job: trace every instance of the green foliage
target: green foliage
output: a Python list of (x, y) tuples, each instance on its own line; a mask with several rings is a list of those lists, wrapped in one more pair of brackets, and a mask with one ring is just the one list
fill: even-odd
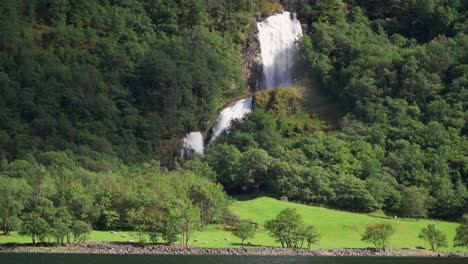
[(275, 238), (276, 241), (280, 243), (282, 247), (302, 248), (305, 240), (308, 244), (308, 248), (310, 245), (318, 242), (320, 237), (313, 226), (305, 226), (301, 217), (298, 213), (295, 208), (286, 208), (277, 215), (275, 219), (268, 220), (265, 224), (265, 228), (269, 231), (271, 236)]
[(38, 239), (41, 243), (45, 243), (47, 238), (51, 235), (50, 233), (51, 227), (44, 218), (35, 213), (30, 213), (32, 214), (25, 215), (22, 223), (20, 233), (27, 236), (31, 237), (33, 245)]
[(391, 235), (392, 236), (395, 232), (392, 225), (388, 224), (372, 224), (367, 227), (365, 232), (362, 236), (360, 240), (370, 242), (374, 245), (377, 250), (386, 250), (384, 249), (388, 246), (388, 242)]
[(96, 2), (58, 0), (22, 1), (7, 1), (0, 6), (0, 58), (0, 158), (11, 160), (24, 158), (27, 154), (53, 150), (78, 152), (78, 147), (120, 158), (127, 162), (141, 162), (157, 156), (161, 161), (171, 165), (176, 157), (172, 151), (180, 135), (189, 130), (206, 129), (215, 116), (216, 106), (226, 99), (244, 92), (246, 87), (241, 80), (241, 56), (239, 50), (252, 23), (251, 15), (259, 11), (267, 0), (257, 1), (258, 5), (252, 6), (250, 1), (203, 1), (199, 0), (181, 1), (146, 1), (138, 0), (128, 3), (120, 1)]
[(420, 218), (426, 216), (427, 210), (426, 199), (424, 195), (424, 192), (420, 190), (415, 187), (412, 187), (403, 189), (402, 194), (402, 198), (401, 213), (403, 216), (415, 218)]
[(468, 225), (467, 223), (463, 223), (457, 228), (456, 233), (456, 234), (453, 240), (454, 246), (455, 247), (468, 247)]
[(173, 245), (178, 239), (177, 237), (180, 233), (180, 226), (178, 222), (179, 218), (176, 216), (170, 213), (166, 215), (163, 221), (163, 222), (161, 231), (163, 239), (167, 242), (168, 245)]
[(87, 223), (86, 222), (77, 220), (78, 221), (74, 221), (71, 227), (71, 232), (73, 235), (73, 241), (76, 242), (80, 243), (85, 242), (88, 238), (88, 237), (92, 230), (91, 225), (90, 225)]
[[(297, 89), (290, 87), (256, 92), (254, 99), (255, 110), (247, 119), (234, 124), (229, 135), (219, 138), (214, 148), (237, 150), (235, 158), (224, 157), (219, 153), (207, 151), (206, 161), (218, 175), (220, 181), (230, 193), (262, 193), (276, 197), (286, 196), (290, 199), (356, 212), (370, 212), (381, 209), (387, 214), (416, 218), (459, 219), (466, 209), (468, 176), (466, 169), (466, 88), (466, 48), (468, 39), (466, 35), (467, 8), (459, 1), (429, 1), (423, 4), (412, 1), (355, 1), (331, 1), (302, 1), (298, 4), (298, 18), (308, 25), (300, 42), (299, 60), (295, 77), (304, 79)], [(340, 120), (327, 124), (317, 122), (320, 111), (316, 101), (339, 106)], [(255, 156), (264, 163), (255, 167), (249, 165), (250, 158), (263, 150), (267, 152)], [(220, 164), (229, 164), (227, 172)], [(323, 101), (316, 94), (322, 95), (328, 99)]]
[(315, 117), (307, 107), (306, 98), (302, 89), (293, 87), (283, 87), (272, 90), (268, 90), (256, 92), (254, 98), (254, 108), (258, 110), (260, 109), (274, 118), (281, 134), (288, 137), (293, 137), (303, 133), (325, 128), (326, 126), (322, 121)]
[(70, 236), (72, 232), (68, 223), (61, 221), (55, 221), (53, 224), (53, 228), (52, 235), (55, 239), (58, 244), (64, 244), (65, 240), (70, 241)]
[(419, 237), (427, 241), (430, 245), (432, 250), (437, 250), (441, 247), (445, 247), (448, 246), (447, 241), (446, 235), (440, 230), (435, 227), (435, 225), (431, 224), (422, 229), (419, 235)]
[(244, 222), (240, 221), (234, 225), (232, 232), (232, 236), (233, 235), (241, 239), (242, 246), (244, 246), (244, 241), (249, 239), (253, 239), (255, 235), (256, 228), (255, 227), (252, 223)]
[[(314, 244), (318, 244), (320, 240), (320, 235), (314, 226), (306, 226), (306, 228), (302, 231), (301, 238), (302, 239), (304, 239), (307, 243), (307, 248), (309, 248)], [(301, 243), (302, 245), (302, 240)]]
[(5, 235), (9, 235), (11, 231), (16, 230), (19, 228), (21, 222), (19, 216), (31, 194), (31, 189), (24, 179), (17, 179), (0, 176), (0, 191), (1, 195), (0, 200), (0, 213), (1, 229)]
[(338, 208), (342, 208), (350, 211), (355, 210), (362, 212), (371, 212), (377, 209), (378, 207), (377, 203), (374, 198), (371, 194), (366, 188), (364, 182), (357, 179), (353, 177), (346, 176), (340, 177), (333, 182), (335, 193), (337, 193), (336, 198), (332, 200), (332, 204), (333, 204)]

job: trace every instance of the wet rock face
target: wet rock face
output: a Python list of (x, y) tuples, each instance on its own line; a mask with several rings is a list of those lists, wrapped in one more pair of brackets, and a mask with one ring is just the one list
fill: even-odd
[(278, 0), (279, 3), (283, 6), (284, 10), (292, 12), (297, 12), (303, 5), (303, 4), (307, 2), (307, 0)]
[(243, 48), (243, 75), (249, 87), (251, 92), (261, 90), (264, 85), (263, 67), (261, 55), (260, 45), (258, 37), (258, 30), (255, 21), (252, 25), (249, 31), (247, 40)]

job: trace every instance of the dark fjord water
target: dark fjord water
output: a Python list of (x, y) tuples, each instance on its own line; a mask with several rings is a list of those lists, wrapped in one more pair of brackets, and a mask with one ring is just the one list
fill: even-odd
[(249, 263), (258, 264), (262, 263), (273, 264), (369, 264), (431, 264), (435, 263), (460, 264), (464, 264), (468, 263), (468, 259), (464, 258), (431, 258), (409, 257), (294, 257), (272, 256), (172, 256), (150, 255), (88, 255), (66, 254), (0, 254), (0, 264), (37, 264), (41, 263), (54, 264), (143, 264), (212, 264), (226, 264)]

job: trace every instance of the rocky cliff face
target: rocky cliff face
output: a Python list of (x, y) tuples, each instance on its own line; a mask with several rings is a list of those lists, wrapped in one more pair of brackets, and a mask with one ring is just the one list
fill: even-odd
[(278, 1), (284, 8), (284, 10), (292, 12), (296, 12), (301, 8), (303, 4), (307, 2), (307, 0), (278, 0)]
[(260, 45), (258, 38), (258, 31), (257, 26), (255, 21), (252, 25), (249, 31), (247, 40), (243, 48), (243, 71), (244, 77), (249, 87), (251, 92), (261, 90), (264, 85), (264, 80), (262, 62), (261, 54)]

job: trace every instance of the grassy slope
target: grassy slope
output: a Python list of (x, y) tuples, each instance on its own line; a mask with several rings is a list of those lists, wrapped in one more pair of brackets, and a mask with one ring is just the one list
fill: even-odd
[[(357, 248), (368, 247), (372, 245), (360, 241), (360, 237), (367, 225), (373, 223), (391, 223), (396, 231), (390, 242), (390, 246), (401, 248), (405, 247), (409, 248), (418, 246), (429, 247), (427, 243), (418, 237), (421, 228), (429, 224), (434, 224), (446, 233), (451, 247), (457, 224), (447, 222), (427, 220), (397, 219), (338, 211), (322, 208), (303, 205), (290, 202), (283, 202), (272, 198), (263, 197), (250, 200), (235, 202), (232, 207), (233, 212), (240, 217), (254, 221), (260, 224), (261, 228), (254, 239), (250, 241), (252, 245), (279, 246), (267, 233), (263, 228), (265, 221), (273, 218), (283, 209), (289, 207), (296, 208), (307, 224), (314, 224), (322, 235), (320, 244), (313, 247), (324, 248)], [(221, 226), (212, 225), (202, 232), (195, 233), (192, 240), (192, 244), (201, 247), (231, 247), (240, 246), (240, 240), (232, 236), (229, 232), (223, 231)], [(90, 241), (121, 241), (136, 240), (131, 232), (120, 232), (116, 236), (107, 231), (93, 231)], [(0, 236), (0, 243), (11, 242), (30, 242), (29, 238), (15, 234), (9, 237)], [(461, 248), (447, 247), (443, 251), (457, 251)], [(121, 234), (127, 234), (128, 238), (123, 238)], [(196, 239), (200, 240), (197, 242), (193, 241)]]
[[(368, 224), (375, 223), (388, 223), (392, 224), (396, 232), (390, 241), (390, 246), (402, 248), (422, 246), (428, 249), (429, 245), (423, 240), (418, 238), (418, 234), (423, 227), (429, 224), (434, 224), (446, 234), (450, 245), (452, 246), (452, 240), (455, 234), (455, 229), (459, 224), (440, 221), (405, 219), (396, 219), (362, 214), (358, 214), (327, 209), (280, 201), (270, 198), (263, 197), (252, 200), (237, 202), (233, 205), (233, 210), (239, 217), (253, 220), (263, 225), (266, 220), (273, 218), (283, 209), (290, 207), (296, 208), (307, 224), (312, 224), (316, 226), (322, 236), (320, 243), (317, 247), (324, 248), (365, 247), (371, 246), (368, 244), (360, 241), (360, 237)], [(267, 245), (276, 245), (262, 233), (254, 240)], [(450, 246), (447, 250), (458, 250)]]

